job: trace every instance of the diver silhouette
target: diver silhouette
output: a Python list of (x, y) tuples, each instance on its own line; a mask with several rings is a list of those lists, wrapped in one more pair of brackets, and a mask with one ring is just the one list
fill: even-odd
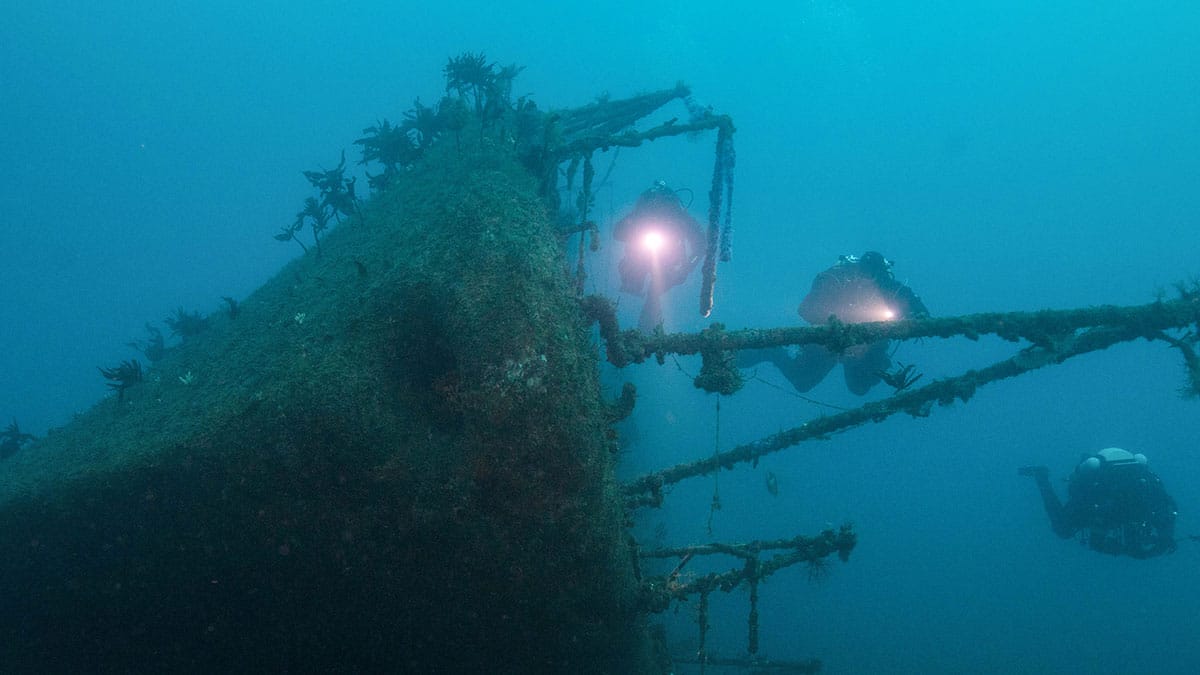
[[(844, 323), (859, 323), (927, 317), (929, 313), (922, 301), (910, 288), (896, 280), (891, 271), (893, 263), (877, 252), (869, 251), (860, 256), (840, 255), (838, 263), (815, 276), (810, 292), (801, 300), (797, 313), (807, 322), (816, 325), (826, 324), (832, 317)], [(739, 352), (737, 366), (747, 368), (765, 361), (774, 364), (798, 392), (807, 392), (821, 382), (838, 363), (842, 364), (847, 388), (856, 395), (865, 395), (890, 368), (889, 340), (852, 346), (839, 355), (819, 344), (802, 344), (794, 355), (786, 347)]]
[(1054, 533), (1063, 539), (1078, 536), (1092, 550), (1113, 555), (1125, 555), (1135, 558), (1148, 558), (1172, 552), (1176, 549), (1174, 530), (1177, 513), (1175, 501), (1165, 490), (1159, 477), (1148, 469), (1146, 457), (1120, 448), (1106, 448), (1082, 459), (1068, 479), (1068, 498), (1065, 504), (1060, 501), (1049, 481), (1047, 467), (1029, 466), (1018, 468), (1019, 475), (1034, 477)]
[(639, 318), (639, 328), (644, 332), (651, 332), (663, 322), (663, 297), (668, 290), (684, 282), (697, 263), (706, 244), (703, 228), (687, 211), (677, 193), (660, 180), (640, 195), (633, 209), (614, 225), (613, 237), (624, 244), (623, 256), (619, 264), (622, 292), (646, 296)]

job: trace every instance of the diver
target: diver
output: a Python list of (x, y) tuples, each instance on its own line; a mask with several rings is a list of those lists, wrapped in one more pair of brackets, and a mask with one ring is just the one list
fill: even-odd
[(1035, 478), (1053, 532), (1063, 539), (1078, 536), (1085, 545), (1098, 552), (1143, 559), (1175, 551), (1174, 526), (1177, 513), (1175, 501), (1165, 490), (1160, 479), (1148, 469), (1146, 457), (1118, 448), (1106, 448), (1081, 460), (1068, 479), (1068, 498), (1065, 504), (1060, 501), (1048, 479), (1048, 469), (1043, 466), (1019, 467), (1018, 474)]
[(679, 195), (660, 179), (640, 195), (632, 211), (615, 224), (613, 237), (624, 244), (624, 253), (619, 265), (622, 292), (646, 296), (639, 318), (639, 329), (650, 333), (663, 322), (662, 297), (668, 290), (684, 282), (699, 260), (707, 244), (702, 226), (688, 213)]
[[(844, 323), (859, 323), (928, 317), (929, 312), (915, 292), (895, 279), (891, 270), (893, 263), (877, 252), (869, 251), (860, 256), (843, 255), (833, 267), (817, 274), (809, 293), (800, 303), (798, 313), (808, 324), (821, 325), (834, 318)], [(787, 347), (739, 352), (737, 366), (745, 368), (767, 360), (776, 366), (798, 392), (807, 392), (820, 383), (839, 362), (843, 365), (845, 381), (850, 391), (859, 396), (867, 393), (891, 367), (888, 340), (852, 346), (839, 355), (818, 344), (802, 344), (794, 356)]]

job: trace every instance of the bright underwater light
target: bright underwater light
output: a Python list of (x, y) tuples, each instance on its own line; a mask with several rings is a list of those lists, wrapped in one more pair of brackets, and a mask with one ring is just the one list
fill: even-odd
[(641, 238), (641, 246), (650, 253), (657, 253), (663, 246), (666, 240), (662, 232), (656, 229), (650, 229), (643, 234)]

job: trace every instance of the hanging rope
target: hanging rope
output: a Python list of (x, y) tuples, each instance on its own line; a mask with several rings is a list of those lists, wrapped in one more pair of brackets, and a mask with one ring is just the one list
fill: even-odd
[(598, 247), (598, 239), (596, 225), (589, 220), (589, 211), (594, 202), (594, 197), (592, 191), (592, 185), (595, 171), (592, 162), (592, 153), (588, 152), (583, 159), (583, 177), (579, 195), (577, 199), (577, 209), (580, 215), (579, 236), (575, 281), (577, 294), (582, 296), (586, 279), (585, 258), (585, 240), (590, 233), (592, 238), (593, 250)]
[(726, 126), (722, 127), (719, 133), (717, 148), (718, 161), (722, 166), (722, 176), (725, 195), (724, 218), (721, 234), (720, 261), (727, 262), (731, 259), (732, 245), (732, 226), (731, 217), (733, 196), (733, 170), (735, 163), (735, 154), (732, 139), (733, 128), (731, 122), (728, 126), (729, 131), (725, 132)]
[[(721, 510), (721, 503), (719, 491), (719, 474), (714, 472), (714, 489), (707, 524), (707, 531), (710, 536), (713, 532), (713, 521), (715, 512)], [(716, 402), (713, 459), (719, 459), (720, 453), (720, 396), (718, 395)]]
[[(710, 188), (706, 253), (702, 269), (702, 284), (700, 300), (700, 314), (705, 317), (710, 316), (714, 304), (715, 270), (717, 259), (728, 260), (731, 248), (731, 226), (730, 205), (732, 197), (732, 172), (734, 160), (732, 136), (734, 129), (731, 118), (727, 116), (715, 116), (718, 131), (712, 180)], [(725, 197), (725, 233), (721, 233), (722, 198)]]

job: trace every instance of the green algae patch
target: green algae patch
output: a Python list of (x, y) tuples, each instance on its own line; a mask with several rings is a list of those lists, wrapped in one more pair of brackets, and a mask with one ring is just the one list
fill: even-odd
[(0, 467), (0, 569), (5, 581), (5, 640), (0, 659), (10, 670), (175, 670), (379, 672), (651, 672), (650, 653), (613, 478), (594, 345), (568, 279), (559, 245), (531, 179), (504, 148), (441, 148), (324, 239), (320, 250), (295, 261), (240, 305), (238, 317), (214, 317), (210, 329), (172, 350), (140, 383), (103, 402)]

